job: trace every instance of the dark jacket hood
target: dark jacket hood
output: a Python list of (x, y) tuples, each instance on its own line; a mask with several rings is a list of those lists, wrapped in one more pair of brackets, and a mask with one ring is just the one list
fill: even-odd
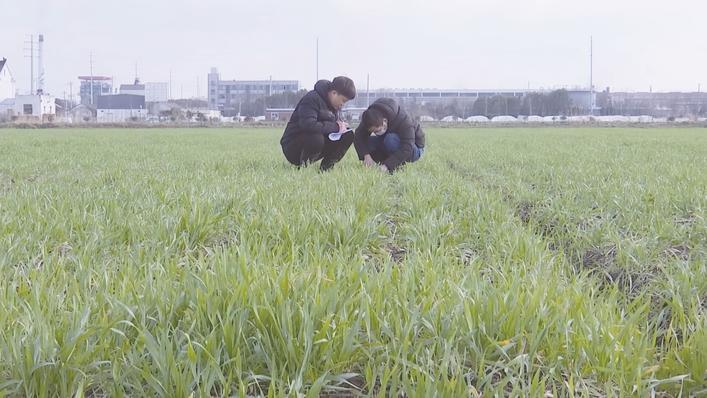
[(380, 98), (374, 102), (371, 106), (371, 108), (374, 108), (380, 111), (385, 115), (389, 122), (389, 123), (393, 123), (394, 119), (398, 116), (400, 111), (400, 107), (398, 103), (394, 99), (390, 98)]
[(328, 104), (328, 98), (327, 94), (331, 89), (331, 85), (332, 83), (328, 80), (320, 80), (314, 85), (314, 89)]

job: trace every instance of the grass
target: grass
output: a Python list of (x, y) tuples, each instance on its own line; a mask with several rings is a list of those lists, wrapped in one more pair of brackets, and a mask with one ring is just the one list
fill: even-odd
[(707, 134), (704, 129), (536, 129), (428, 130), (428, 149), (422, 161), (391, 176), (359, 167), (352, 152), (332, 172), (320, 174), (315, 167), (298, 171), (285, 164), (278, 145), (279, 133), (271, 130), (114, 130), (0, 131), (0, 378), (0, 396), (291, 396), (392, 396), (698, 396), (707, 392)]

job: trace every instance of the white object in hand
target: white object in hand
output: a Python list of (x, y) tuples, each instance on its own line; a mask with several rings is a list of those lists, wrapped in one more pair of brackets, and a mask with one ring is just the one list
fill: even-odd
[(342, 134), (343, 133), (337, 132), (333, 132), (329, 134), (329, 139), (332, 141), (337, 141), (341, 138)]

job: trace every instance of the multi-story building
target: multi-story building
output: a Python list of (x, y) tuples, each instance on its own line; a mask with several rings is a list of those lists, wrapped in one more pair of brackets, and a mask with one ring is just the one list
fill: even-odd
[(112, 94), (112, 78), (104, 76), (79, 76), (80, 84), (80, 90), (81, 104), (94, 106), (95, 107), (97, 103), (97, 98), (104, 95), (108, 95)]
[(122, 84), (119, 89), (119, 94), (127, 94), (144, 96), (146, 102), (167, 102), (169, 99), (169, 85), (165, 82), (149, 82), (142, 84), (137, 78), (133, 84)]
[(289, 92), (295, 92), (299, 90), (299, 81), (295, 80), (221, 80), (219, 72), (216, 68), (212, 68), (208, 76), (208, 103), (209, 109), (214, 109), (222, 111), (226, 115), (238, 113), (240, 103), (245, 102), (249, 102), (257, 98), (262, 97)]
[(169, 96), (169, 83), (165, 82), (146, 82), (145, 85), (145, 94), (144, 92), (146, 102), (166, 102), (170, 99)]

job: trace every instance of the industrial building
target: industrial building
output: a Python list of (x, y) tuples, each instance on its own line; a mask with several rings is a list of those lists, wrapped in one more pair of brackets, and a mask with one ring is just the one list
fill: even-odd
[(80, 84), (80, 92), (81, 104), (96, 106), (98, 97), (112, 94), (113, 86), (113, 80), (111, 77), (101, 76), (92, 76), (79, 76)]
[(666, 93), (650, 92), (610, 92), (608, 89), (599, 94), (597, 103), (601, 108), (601, 115), (625, 115), (629, 116), (648, 115), (655, 117), (679, 117), (702, 116), (707, 115), (707, 93), (701, 92), (670, 92)]
[(120, 94), (140, 95), (144, 96), (146, 102), (165, 102), (169, 100), (169, 84), (165, 82), (149, 82), (142, 84), (137, 78), (133, 84), (124, 84), (120, 86), (119, 91)]
[(55, 98), (50, 95), (16, 95), (14, 103), (14, 115), (22, 119), (45, 121), (51, 121), (56, 114), (56, 109)]
[(121, 122), (143, 120), (147, 117), (148, 111), (145, 105), (145, 96), (126, 94), (116, 94), (114, 95), (106, 95), (97, 97), (97, 121), (102, 123), (111, 122)]
[(208, 78), (208, 108), (222, 111), (227, 116), (238, 114), (239, 104), (244, 101), (251, 101), (256, 98), (289, 92), (295, 92), (299, 90), (299, 81), (295, 80), (221, 80), (219, 72), (216, 68), (211, 68)]
[[(354, 100), (347, 103), (347, 107), (358, 108), (364, 108), (379, 98), (386, 97), (393, 98), (402, 103), (439, 103), (452, 102), (472, 104), (479, 99), (489, 98), (497, 96), (521, 98), (530, 93), (547, 92), (552, 91), (543, 89), (539, 90), (521, 89), (381, 89), (372, 91), (362, 90), (358, 90), (357, 96)], [(589, 109), (590, 105), (590, 91), (587, 89), (567, 89), (568, 95), (573, 104), (578, 107)]]

